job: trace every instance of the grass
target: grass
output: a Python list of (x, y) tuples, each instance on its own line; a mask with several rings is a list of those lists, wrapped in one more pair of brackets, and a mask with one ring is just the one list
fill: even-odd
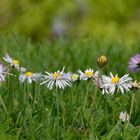
[[(0, 118), (0, 140), (53, 140), (57, 139), (68, 140), (125, 140), (140, 140), (140, 111), (139, 113), (140, 103), (139, 101), (140, 97), (139, 90), (136, 94), (134, 100), (134, 106), (132, 112), (131, 121), (126, 129), (127, 124), (119, 122), (119, 113), (126, 110), (129, 114), (132, 97), (132, 93), (124, 93), (123, 95), (119, 93), (111, 96), (110, 95), (102, 96), (101, 92), (94, 86), (91, 81), (78, 81), (70, 88), (68, 87), (63, 91), (58, 90), (57, 93), (55, 90), (49, 91), (45, 85), (40, 86), (39, 84), (35, 83), (30, 85), (24, 84), (20, 84), (17, 77), (7, 77), (6, 82), (1, 84), (0, 93), (5, 106), (2, 106), (2, 101), (0, 100), (1, 107), (0, 110), (1, 117)], [(139, 39), (131, 48), (122, 42), (112, 42), (109, 40), (104, 41), (100, 40), (95, 40), (90, 38), (74, 39), (60, 39), (52, 41), (47, 41), (43, 43), (32, 43), (31, 40), (16, 36), (12, 34), (7, 36), (3, 35), (0, 36), (0, 44), (1, 52), (0, 50), (1, 61), (3, 62), (2, 58), (7, 52), (14, 58), (18, 58), (23, 66), (34, 72), (44, 72), (45, 70), (52, 72), (65, 66), (67, 71), (77, 72), (78, 69), (83, 69), (90, 68), (98, 69), (96, 63), (96, 59), (99, 55), (103, 54), (107, 56), (109, 60), (107, 67), (103, 71), (104, 74), (109, 74), (109, 72), (118, 73), (121, 75), (128, 73), (127, 68), (128, 61), (131, 56), (139, 52)], [(131, 74), (132, 77), (140, 80), (140, 74)], [(59, 108), (57, 102), (58, 94), (59, 96)], [(59, 122), (59, 129), (57, 129), (58, 125), (58, 120)], [(59, 117), (59, 121), (58, 119), (57, 114)]]

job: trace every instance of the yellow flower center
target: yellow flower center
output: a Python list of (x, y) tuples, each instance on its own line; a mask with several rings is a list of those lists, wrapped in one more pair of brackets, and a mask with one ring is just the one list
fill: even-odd
[(85, 75), (90, 78), (91, 77), (93, 76), (93, 71), (85, 71)]
[(132, 85), (135, 89), (136, 88), (138, 87), (138, 83), (136, 81), (132, 83)]
[(72, 75), (71, 78), (75, 80), (77, 80), (78, 76), (79, 75), (74, 74), (76, 75)]
[(32, 72), (27, 72), (24, 74), (28, 77), (32, 75)]
[(19, 66), (19, 61), (15, 59), (12, 60), (12, 61), (14, 64)]
[(55, 79), (59, 76), (61, 75), (57, 72), (56, 72), (52, 74), (53, 78)]
[(115, 84), (120, 81), (118, 80), (121, 79), (117, 76), (116, 76), (112, 78), (111, 81), (114, 85)]

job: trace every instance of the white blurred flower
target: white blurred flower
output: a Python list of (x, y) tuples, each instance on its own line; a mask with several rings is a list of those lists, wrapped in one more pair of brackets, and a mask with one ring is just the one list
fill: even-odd
[(45, 75), (44, 76), (45, 81), (41, 83), (41, 85), (47, 83), (47, 86), (50, 90), (54, 87), (61, 89), (63, 89), (67, 86), (71, 86), (71, 80), (69, 78), (68, 74), (64, 73), (64, 67), (62, 71), (57, 70), (59, 71), (52, 73), (44, 72), (47, 74)]
[(5, 81), (5, 75), (9, 73), (7, 73), (7, 69), (1, 62), (0, 64), (0, 82)]
[(126, 112), (121, 111), (123, 112), (120, 112), (119, 119), (124, 122), (129, 121), (130, 118), (129, 114), (125, 111)]
[(109, 90), (105, 89), (102, 79), (98, 77), (99, 78), (94, 78), (93, 80), (93, 84), (99, 88), (102, 92), (103, 96), (105, 93), (108, 93), (108, 91)]
[(77, 74), (72, 73), (68, 73), (64, 75), (69, 79), (69, 80), (73, 82), (77, 80), (78, 80), (79, 75)]
[(117, 74), (116, 74), (114, 77), (112, 73), (110, 73), (110, 76), (107, 76), (103, 75), (101, 79), (102, 79), (101, 88), (102, 86), (102, 88), (105, 92), (111, 94), (115, 94), (113, 93), (117, 90), (116, 89), (121, 91), (122, 95), (124, 92), (125, 91), (129, 91), (132, 86), (131, 83), (132, 79), (133, 78), (129, 77), (129, 74), (125, 74), (123, 77), (119, 78)]
[(3, 56), (4, 61), (5, 61), (9, 63), (11, 67), (13, 67), (19, 71), (24, 72), (26, 71), (26, 69), (22, 67), (20, 67), (19, 62), (17, 59), (14, 59), (9, 56), (9, 54), (6, 54), (4, 58)]
[(90, 69), (85, 70), (85, 72), (83, 72), (80, 70), (78, 71), (80, 75), (80, 80), (87, 80), (93, 78), (98, 78), (98, 71), (94, 72), (94, 70), (90, 68)]
[(29, 71), (28, 71), (24, 73), (21, 73), (19, 77), (19, 80), (22, 84), (26, 79), (28, 83), (31, 84), (33, 80), (34, 81), (39, 81), (41, 77), (41, 74), (39, 73), (33, 73)]
[(79, 75), (77, 74), (71, 74), (71, 78), (73, 82), (74, 81), (78, 80)]

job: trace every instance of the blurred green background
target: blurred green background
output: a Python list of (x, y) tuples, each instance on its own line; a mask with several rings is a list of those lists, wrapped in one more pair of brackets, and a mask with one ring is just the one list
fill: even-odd
[(118, 41), (122, 40), (127, 42), (128, 44), (132, 44), (140, 35), (140, 0), (81, 0), (0, 0), (0, 31), (8, 33), (15, 32), (31, 38), (35, 41), (38, 41), (46, 39), (51, 39), (59, 37), (79, 37), (88, 36), (99, 39), (109, 39), (113, 40)]

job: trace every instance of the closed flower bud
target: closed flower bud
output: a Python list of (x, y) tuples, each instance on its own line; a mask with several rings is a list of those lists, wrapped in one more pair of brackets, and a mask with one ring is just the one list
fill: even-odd
[(101, 56), (97, 59), (97, 63), (100, 68), (103, 68), (107, 63), (108, 62), (106, 56), (103, 55)]

